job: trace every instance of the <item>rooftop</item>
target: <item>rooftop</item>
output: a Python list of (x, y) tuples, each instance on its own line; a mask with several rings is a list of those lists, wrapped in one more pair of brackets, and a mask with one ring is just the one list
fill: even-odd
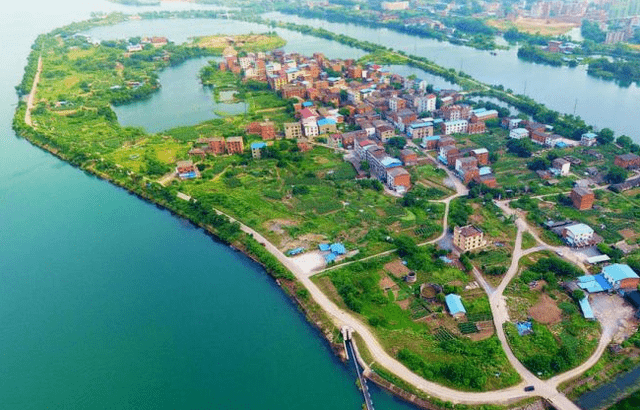
[(251, 144), (251, 149), (259, 149), (264, 148), (266, 147), (266, 143), (262, 142), (255, 142)]
[(585, 297), (579, 301), (580, 306), (583, 312), (584, 317), (587, 319), (595, 319), (595, 317), (590, 304), (587, 298)]
[(455, 294), (446, 295), (445, 300), (448, 309), (451, 315), (455, 315), (459, 313), (465, 313), (466, 315), (466, 310), (463, 305), (460, 296)]
[(630, 278), (640, 278), (628, 265), (624, 264), (612, 264), (603, 268), (603, 273), (609, 277), (615, 282)]
[(481, 234), (484, 232), (478, 228), (472, 225), (468, 225), (466, 226), (457, 228), (460, 230), (460, 234), (463, 236), (467, 237)]
[(594, 233), (593, 229), (587, 225), (583, 223), (580, 223), (568, 226), (565, 228), (575, 236), (584, 235), (589, 235)]

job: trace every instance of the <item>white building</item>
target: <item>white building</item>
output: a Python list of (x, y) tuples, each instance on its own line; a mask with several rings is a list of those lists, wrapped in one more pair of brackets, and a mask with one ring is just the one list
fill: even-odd
[(552, 164), (553, 168), (557, 170), (560, 176), (565, 176), (569, 175), (570, 171), (570, 167), (571, 163), (568, 161), (562, 158), (557, 158), (553, 160)]
[(466, 133), (468, 129), (468, 120), (455, 120), (453, 121), (446, 121), (442, 123), (442, 134), (448, 135), (458, 133)]
[(529, 131), (523, 128), (515, 128), (510, 131), (509, 137), (513, 139), (520, 139), (527, 138), (529, 135)]
[(587, 225), (582, 223), (571, 225), (564, 228), (562, 232), (562, 235), (567, 243), (571, 246), (586, 246), (590, 244), (593, 238), (594, 232), (592, 228)]
[(319, 135), (319, 130), (316, 119), (314, 118), (308, 118), (302, 120), (302, 126), (306, 137), (311, 138), (315, 137)]

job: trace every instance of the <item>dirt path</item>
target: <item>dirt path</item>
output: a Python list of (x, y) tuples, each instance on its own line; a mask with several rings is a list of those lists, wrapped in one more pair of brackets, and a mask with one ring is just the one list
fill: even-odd
[(34, 79), (33, 85), (27, 100), (27, 107), (25, 115), (25, 122), (28, 126), (33, 127), (33, 124), (31, 116), (31, 112), (35, 105), (35, 99), (37, 88), (39, 82), (43, 64), (41, 55), (38, 60), (38, 67)]

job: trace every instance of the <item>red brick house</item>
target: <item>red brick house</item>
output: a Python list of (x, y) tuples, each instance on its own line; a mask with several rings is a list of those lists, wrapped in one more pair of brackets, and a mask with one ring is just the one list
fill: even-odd
[(575, 208), (579, 210), (586, 210), (592, 208), (595, 197), (594, 193), (590, 189), (579, 187), (577, 187), (572, 190), (570, 194), (570, 198), (572, 201)]
[(614, 164), (623, 168), (628, 169), (636, 168), (640, 167), (640, 156), (632, 153), (626, 153), (628, 154), (616, 155), (614, 162)]

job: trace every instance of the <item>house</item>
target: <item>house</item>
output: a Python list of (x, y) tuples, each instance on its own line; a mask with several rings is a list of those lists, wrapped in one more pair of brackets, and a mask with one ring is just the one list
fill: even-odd
[(403, 149), (400, 154), (400, 158), (404, 165), (407, 166), (412, 166), (417, 164), (417, 155), (415, 151), (408, 149)]
[(486, 132), (486, 126), (485, 122), (479, 121), (481, 122), (469, 122), (468, 124), (467, 133), (470, 134), (481, 134)]
[(387, 171), (387, 184), (390, 188), (402, 193), (407, 191), (410, 186), (410, 173), (403, 168), (399, 167), (395, 167)]
[(283, 124), (284, 128), (285, 138), (290, 139), (297, 139), (302, 137), (303, 135), (302, 130), (302, 126), (300, 122), (295, 122), (291, 123), (285, 123)]
[(463, 119), (460, 120), (446, 121), (441, 124), (441, 130), (442, 134), (447, 135), (459, 133), (466, 133), (468, 128), (468, 121)]
[(613, 264), (604, 267), (602, 271), (604, 277), (614, 290), (625, 289), (636, 289), (640, 283), (640, 278), (627, 264)]
[(464, 317), (466, 314), (466, 310), (464, 307), (460, 296), (455, 294), (449, 294), (445, 296), (445, 301), (449, 312), (454, 318), (458, 319)]
[(479, 122), (483, 122), (488, 120), (498, 118), (498, 111), (494, 110), (488, 110), (484, 108), (480, 108), (472, 111), (470, 121), (473, 123)]
[(176, 172), (181, 179), (189, 179), (197, 177), (197, 171), (195, 166), (192, 161), (188, 160), (189, 161), (178, 161), (176, 167)]
[(566, 176), (568, 175), (570, 171), (570, 167), (571, 163), (565, 159), (563, 158), (557, 158), (553, 160), (552, 165), (553, 169), (557, 170), (560, 176)]
[(461, 156), (459, 150), (454, 146), (450, 145), (446, 145), (441, 147), (439, 151), (438, 160), (444, 164), (448, 166), (454, 166), (457, 159)]
[(486, 244), (484, 237), (483, 231), (472, 225), (468, 225), (463, 227), (454, 226), (453, 244), (459, 249), (464, 252), (479, 248), (485, 246)]
[(337, 132), (336, 124), (336, 120), (331, 118), (323, 118), (317, 121), (318, 133), (320, 134), (333, 133)]
[(440, 139), (439, 135), (435, 136), (425, 137), (422, 140), (422, 145), (421, 143), (422, 148), (429, 150), (433, 150), (437, 148), (438, 143)]
[(561, 234), (562, 236), (569, 245), (573, 247), (580, 247), (589, 246), (593, 244), (594, 232), (592, 228), (587, 225), (583, 223), (579, 223), (575, 224), (569, 225), (562, 229)]
[(303, 118), (302, 121), (302, 126), (304, 133), (304, 135), (308, 138), (312, 139), (317, 136), (319, 135), (319, 129), (315, 117), (311, 117), (307, 118)]
[(595, 197), (594, 192), (587, 188), (580, 187), (576, 187), (571, 191), (570, 196), (574, 207), (579, 210), (586, 210), (592, 208)]
[(275, 124), (271, 122), (267, 121), (258, 124), (259, 126), (259, 134), (263, 140), (274, 140), (275, 138)]
[(479, 165), (488, 165), (489, 163), (489, 151), (485, 148), (481, 148), (479, 149), (475, 149), (471, 151), (471, 155), (477, 159), (478, 166)]
[(527, 129), (523, 128), (515, 128), (510, 131), (509, 137), (513, 139), (521, 139), (526, 138), (529, 136), (529, 132)]
[(586, 133), (581, 135), (580, 145), (588, 147), (595, 146), (597, 142), (597, 135), (594, 133)]
[(422, 138), (429, 137), (433, 135), (433, 123), (429, 121), (425, 121), (423, 122), (416, 122), (412, 123), (406, 128), (406, 132), (409, 137), (413, 139), (418, 138)]
[(628, 169), (632, 169), (640, 167), (640, 156), (632, 153), (626, 153), (628, 154), (616, 155), (614, 160), (614, 164), (623, 168)]
[(342, 135), (338, 133), (330, 134), (327, 138), (327, 145), (328, 145), (333, 148), (341, 148), (343, 147), (342, 142)]
[(260, 159), (262, 154), (263, 149), (266, 148), (266, 143), (262, 142), (255, 142), (250, 145), (251, 149), (252, 157), (255, 159)]
[(210, 150), (216, 155), (224, 154), (226, 149), (226, 143), (224, 138), (222, 137), (213, 137), (207, 139), (207, 143)]
[(232, 154), (241, 154), (244, 150), (243, 140), (241, 136), (237, 136), (233, 137), (230, 137), (226, 139), (225, 146), (227, 153)]
[(388, 141), (391, 138), (395, 136), (395, 129), (392, 125), (388, 124), (384, 124), (377, 127), (375, 127), (376, 135), (383, 143)]

